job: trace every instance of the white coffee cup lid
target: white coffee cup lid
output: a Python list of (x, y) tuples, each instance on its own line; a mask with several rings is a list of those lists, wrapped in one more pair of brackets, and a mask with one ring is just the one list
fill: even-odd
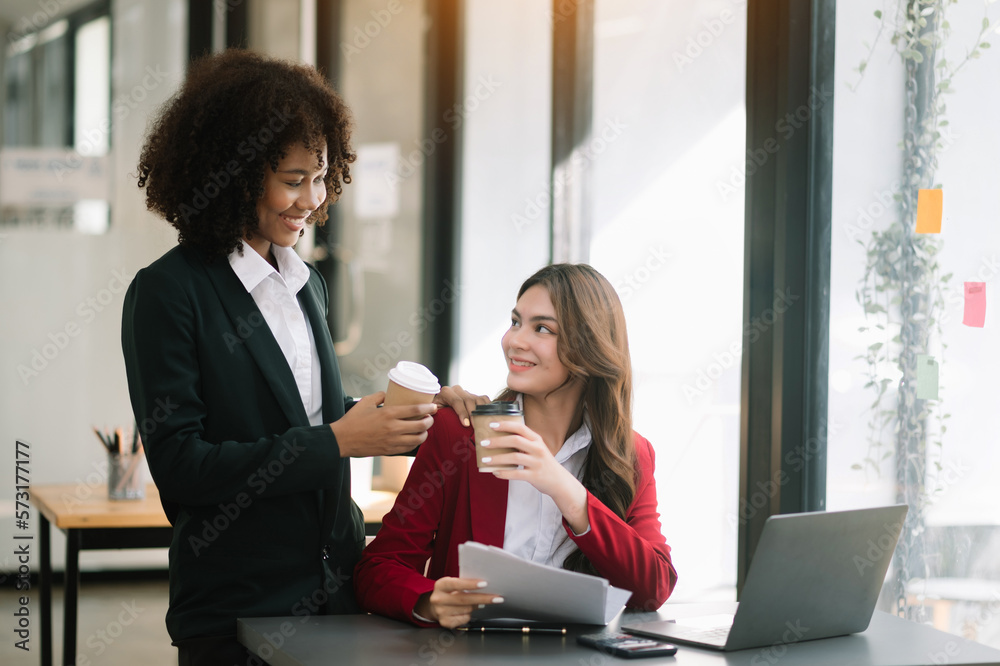
[(389, 379), (400, 386), (417, 392), (435, 395), (439, 392), (441, 388), (435, 375), (426, 367), (418, 363), (407, 361), (399, 361), (395, 367), (388, 372)]

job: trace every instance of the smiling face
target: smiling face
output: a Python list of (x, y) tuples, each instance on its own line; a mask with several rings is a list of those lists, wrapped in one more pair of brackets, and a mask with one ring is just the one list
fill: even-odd
[(507, 385), (511, 390), (531, 396), (544, 397), (566, 384), (570, 376), (569, 370), (559, 360), (557, 348), (559, 325), (548, 291), (544, 286), (536, 285), (526, 290), (518, 300), (512, 312), (511, 326), (504, 335), (501, 342), (508, 369)]
[(264, 191), (257, 205), (258, 227), (247, 244), (269, 261), (270, 247), (272, 243), (279, 246), (290, 247), (296, 243), (310, 215), (326, 202), (327, 190), (324, 180), (328, 167), (327, 153), (325, 143), (319, 163), (314, 151), (306, 149), (301, 142), (288, 147), (284, 158), (280, 159), (276, 172), (265, 167)]

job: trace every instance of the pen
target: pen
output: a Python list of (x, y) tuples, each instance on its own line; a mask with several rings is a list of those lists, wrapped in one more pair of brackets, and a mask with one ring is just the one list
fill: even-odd
[(131, 452), (134, 456), (138, 451), (138, 428), (137, 423), (132, 432), (132, 439)]
[(567, 628), (541, 627), (534, 628), (527, 626), (480, 626), (478, 627), (458, 627), (457, 630), (473, 633), (509, 633), (532, 634), (544, 634), (567, 635)]
[(119, 455), (122, 453), (122, 428), (116, 428), (114, 432), (114, 441), (115, 453)]

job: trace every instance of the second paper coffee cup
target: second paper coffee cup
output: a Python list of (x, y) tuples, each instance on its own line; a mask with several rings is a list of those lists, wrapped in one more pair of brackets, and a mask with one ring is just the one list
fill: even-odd
[[(389, 380), (383, 406), (397, 406), (429, 404), (440, 390), (440, 386), (436, 377), (429, 369), (418, 363), (407, 361), (401, 361), (388, 372)], [(378, 458), (378, 474), (374, 475), (372, 485), (373, 490), (396, 492), (401, 490), (409, 470), (410, 457), (402, 456), (387, 456)], [(417, 416), (411, 420), (418, 420), (425, 417)]]
[[(511, 421), (524, 423), (523, 412), (515, 402), (493, 402), (483, 405), (478, 405), (472, 413), (472, 419), (475, 441), (477, 466), (481, 472), (490, 472), (503, 469), (514, 469), (517, 465), (497, 465), (492, 463), (484, 464), (482, 460), (483, 456), (494, 456), (515, 451), (515, 449), (502, 447), (502, 440), (511, 434), (497, 431), (489, 427), (489, 423), (507, 422)], [(491, 440), (491, 446), (484, 449), (479, 442), (486, 439)]]
[(407, 361), (401, 361), (388, 372), (389, 381), (383, 405), (388, 406), (427, 404), (432, 402), (433, 398), (440, 390), (440, 386), (436, 377), (429, 369), (418, 363)]

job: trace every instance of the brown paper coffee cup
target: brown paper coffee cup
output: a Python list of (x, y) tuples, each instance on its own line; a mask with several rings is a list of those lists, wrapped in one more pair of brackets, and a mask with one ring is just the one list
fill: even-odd
[[(502, 447), (503, 439), (512, 434), (495, 430), (489, 427), (489, 423), (511, 422), (524, 423), (523, 414), (515, 403), (501, 403), (495, 402), (484, 405), (480, 405), (472, 412), (472, 420), (475, 442), (477, 468), (482, 472), (491, 472), (504, 469), (516, 469), (518, 465), (498, 465), (492, 462), (484, 464), (481, 459), (485, 456), (493, 457), (506, 453), (514, 452), (518, 449)], [(486, 448), (482, 447), (480, 442), (487, 439), (492, 443)]]
[[(429, 404), (440, 389), (435, 376), (425, 367), (414, 362), (401, 361), (389, 373), (390, 377), (387, 387), (383, 406), (399, 406)], [(411, 458), (407, 456), (383, 456), (378, 459), (378, 473), (373, 476), (372, 489), (397, 492), (402, 488), (409, 470)], [(419, 416), (412, 419), (417, 420), (424, 418)]]
[(388, 374), (389, 381), (386, 392), (386, 396), (383, 405), (390, 406), (428, 404), (432, 402), (433, 398), (441, 389), (437, 379), (431, 371), (421, 364), (407, 361), (400, 361)]
[(427, 393), (403, 387), (390, 379), (387, 386), (385, 398), (383, 404), (386, 406), (397, 406), (427, 404), (431, 403), (437, 392), (431, 393)]

